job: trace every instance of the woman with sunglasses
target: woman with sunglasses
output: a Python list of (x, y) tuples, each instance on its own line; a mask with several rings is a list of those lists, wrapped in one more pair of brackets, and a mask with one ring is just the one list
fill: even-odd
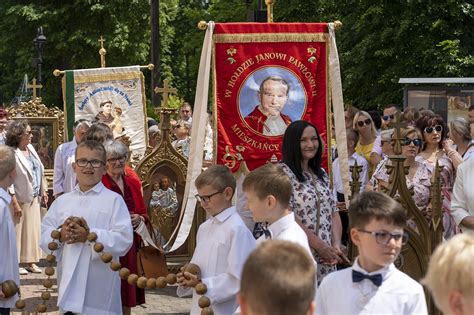
[(417, 161), (424, 163), (433, 175), (436, 162), (442, 167), (441, 174), (441, 178), (443, 202), (443, 215), (444, 237), (449, 238), (455, 234), (459, 233), (459, 229), (451, 215), (451, 197), (455, 176), (453, 163), (445, 151), (444, 145), (447, 138), (447, 126), (443, 119), (439, 114), (421, 116), (415, 123), (417, 128), (423, 133), (423, 145), (422, 150), (417, 157)]
[[(430, 199), (431, 173), (425, 165), (421, 162), (417, 161), (416, 157), (419, 152), (422, 145), (421, 134), (415, 127), (409, 126), (406, 128), (401, 130), (400, 134), (402, 139), (402, 151), (401, 155), (405, 156), (404, 166), (409, 166), (409, 171), (407, 176), (406, 174), (406, 181), (408, 189), (413, 188), (414, 192), (413, 199), (416, 206), (429, 218), (429, 211), (427, 210)], [(373, 185), (375, 191), (382, 191), (382, 188), (388, 188), (389, 177), (387, 165), (392, 164), (389, 160), (383, 167), (377, 170), (370, 181)]]
[(321, 166), (321, 161), (324, 150), (324, 145), (316, 127), (309, 122), (300, 120), (292, 123), (288, 126), (283, 136), (282, 153), (282, 162), (283, 168), (291, 180), (293, 188), (293, 193), (290, 199), (290, 208), (295, 214), (297, 221), (306, 233), (314, 258), (318, 262), (317, 275), (318, 283), (327, 274), (336, 270), (336, 265), (345, 262), (344, 255), (341, 250), (342, 224), (329, 183), (329, 177)]
[(369, 164), (369, 177), (371, 177), (374, 171), (375, 166), (380, 162), (382, 154), (380, 143), (375, 126), (370, 114), (364, 111), (360, 111), (355, 114), (353, 122), (353, 129), (359, 133), (359, 141), (355, 149), (356, 153), (357, 153), (365, 158)]
[(40, 237), (41, 216), (40, 209), (41, 203), (46, 204), (48, 200), (47, 185), (44, 175), (44, 167), (39, 156), (31, 142), (33, 136), (31, 127), (27, 120), (15, 120), (10, 123), (7, 129), (6, 138), (6, 144), (15, 149), (16, 167), (16, 175), (12, 191), (12, 204), (14, 212), (13, 220), (15, 225), (17, 240), (17, 248), (20, 264), (26, 264), (26, 268), (19, 268), (20, 275), (25, 275), (29, 272), (36, 273), (41, 273), (42, 271), (35, 263), (39, 261), (42, 255), (39, 245)]
[[(131, 174), (126, 167), (129, 153), (127, 146), (120, 141), (115, 140), (105, 145), (106, 152), (107, 156), (106, 167), (107, 172), (102, 179), (104, 186), (122, 196), (130, 213), (131, 222), (134, 229), (139, 225), (141, 221), (149, 221), (145, 204), (142, 193), (142, 186), (140, 180), (136, 178), (136, 174)], [(121, 280), (121, 288), (122, 306), (123, 314), (131, 314), (131, 307), (145, 303), (145, 294), (143, 289), (128, 284), (126, 280)], [(126, 255), (120, 258), (121, 266), (129, 269), (131, 273), (137, 273), (137, 253), (140, 246), (140, 237), (134, 232), (134, 241), (131, 248)]]

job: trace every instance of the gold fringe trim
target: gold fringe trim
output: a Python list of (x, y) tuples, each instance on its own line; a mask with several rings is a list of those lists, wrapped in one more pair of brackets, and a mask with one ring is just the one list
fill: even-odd
[(329, 35), (326, 33), (260, 33), (254, 33), (250, 34), (217, 34), (213, 35), (213, 41), (216, 43), (247, 43), (270, 42), (327, 42), (329, 39)]
[(115, 73), (96, 75), (87, 75), (78, 77), (74, 76), (74, 84), (88, 83), (119, 80), (124, 80), (139, 79), (141, 74), (141, 70), (137, 72), (119, 73)]

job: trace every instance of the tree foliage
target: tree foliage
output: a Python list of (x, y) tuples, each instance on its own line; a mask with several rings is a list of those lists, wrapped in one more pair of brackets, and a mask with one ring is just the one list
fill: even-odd
[[(341, 20), (344, 26), (337, 34), (345, 101), (366, 109), (379, 107), (387, 103), (402, 103), (402, 87), (398, 82), (400, 77), (457, 77), (472, 76), (474, 72), (474, 7), (469, 1), (453, 0), (438, 1), (404, 0), (399, 1), (335, 0), (277, 0), (275, 8), (275, 22), (315, 22)], [(70, 1), (48, 0), (1, 0), (0, 6), (0, 90), (6, 103), (12, 98), (24, 74), (35, 76), (35, 70), (31, 66), (31, 58), (37, 56), (32, 41), (36, 34), (36, 27), (43, 26), (48, 40), (44, 52), (43, 72), (45, 88), (43, 92), (45, 103), (59, 105), (62, 101), (60, 80), (52, 76), (52, 69), (79, 69), (99, 66), (98, 41), (100, 34), (106, 38), (107, 66), (119, 66), (135, 64), (148, 64), (150, 57), (150, 6), (148, 1), (140, 0), (121, 1), (81, 0)], [(257, 0), (160, 0), (161, 61), (160, 72), (163, 79), (168, 78), (178, 90), (179, 97), (193, 103), (200, 55), (204, 33), (196, 27), (199, 20), (222, 22), (246, 21), (246, 3), (251, 2), (251, 8), (256, 9)]]
[(472, 31), (474, 24), (474, 7), (471, 2), (458, 0), (438, 1), (405, 0), (401, 1), (363, 1), (359, 0), (345, 1), (327, 0), (323, 1), (279, 0), (275, 9), (277, 21), (327, 21), (342, 20), (343, 28), (336, 33), (341, 66), (345, 101), (351, 102), (361, 108), (376, 108), (389, 103), (402, 103), (402, 87), (397, 81), (402, 77), (461, 77), (472, 76), (474, 72), (474, 39)]

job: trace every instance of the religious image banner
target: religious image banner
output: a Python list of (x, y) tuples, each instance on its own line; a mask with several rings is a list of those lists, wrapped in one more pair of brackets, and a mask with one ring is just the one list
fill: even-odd
[(92, 121), (99, 121), (105, 123), (111, 128), (115, 138), (128, 137), (131, 143), (130, 148), (133, 157), (143, 157), (147, 145), (146, 124), (146, 105), (144, 81), (144, 77), (138, 66), (117, 67), (76, 70), (67, 70), (62, 80), (66, 112), (69, 139), (72, 139), (72, 126), (74, 122), (82, 118)]
[[(327, 23), (216, 23), (213, 36), (213, 57), (214, 102), (217, 118), (217, 163), (227, 165), (234, 173), (241, 169), (244, 173), (269, 162), (275, 162), (281, 159), (281, 145), (284, 132), (290, 123), (297, 120), (307, 120), (316, 125), (324, 142), (328, 143), (327, 139), (329, 104), (328, 79), (328, 43), (329, 39)], [(322, 164), (327, 167), (326, 153)]]

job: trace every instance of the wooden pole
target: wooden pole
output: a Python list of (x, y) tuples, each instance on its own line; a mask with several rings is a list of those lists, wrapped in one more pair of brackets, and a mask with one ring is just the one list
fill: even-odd
[(151, 78), (152, 96), (151, 94), (152, 105), (155, 107), (161, 107), (161, 95), (153, 92), (154, 88), (159, 86), (160, 82), (160, 60), (161, 48), (160, 39), (159, 16), (159, 0), (151, 0), (151, 54), (151, 63), (155, 65), (154, 69), (153, 69), (151, 74)]

